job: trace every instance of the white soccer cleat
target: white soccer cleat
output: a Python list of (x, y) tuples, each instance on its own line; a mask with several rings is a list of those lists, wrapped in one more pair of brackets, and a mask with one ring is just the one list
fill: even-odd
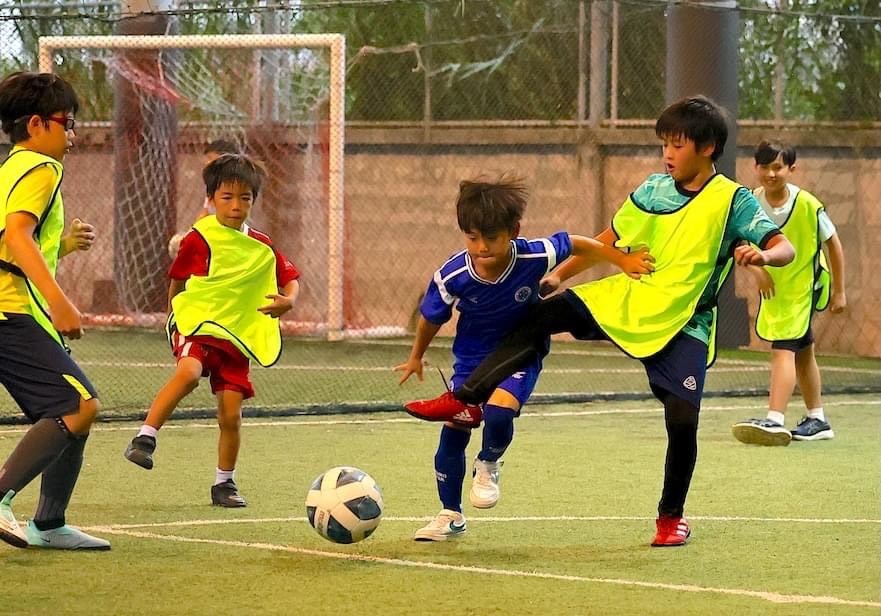
[(442, 509), (436, 517), (425, 526), (417, 530), (414, 534), (415, 541), (444, 541), (450, 538), (456, 537), (464, 534), (467, 530), (465, 516), (461, 513), (446, 509)]
[(9, 490), (0, 502), (0, 539), (15, 547), (22, 548), (28, 547), (28, 540), (23, 530), (16, 519), (11, 508), (11, 502), (16, 492)]
[(497, 503), (500, 497), (500, 490), (499, 486), (500, 474), (500, 470), (503, 463), (501, 461), (491, 462), (475, 459), (473, 470), (473, 480), (471, 489), (469, 495), (470, 502), (475, 508), (486, 509), (494, 507)]
[(32, 521), (28, 521), (26, 534), (28, 544), (33, 547), (51, 549), (74, 550), (110, 550), (112, 545), (107, 541), (90, 535), (76, 528), (65, 525), (59, 528), (43, 531), (39, 530)]

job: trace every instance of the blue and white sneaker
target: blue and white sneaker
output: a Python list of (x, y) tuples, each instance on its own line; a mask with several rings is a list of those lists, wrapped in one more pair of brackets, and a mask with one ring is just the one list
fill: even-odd
[(0, 539), (15, 547), (22, 548), (28, 547), (27, 537), (16, 519), (11, 507), (11, 503), (15, 493), (13, 490), (8, 491), (0, 502)]
[(462, 513), (453, 511), (448, 509), (442, 509), (436, 517), (428, 524), (415, 532), (414, 537), (415, 541), (444, 541), (464, 534), (467, 530), (465, 517)]
[(110, 550), (112, 545), (107, 541), (90, 535), (76, 528), (65, 525), (59, 528), (43, 531), (39, 530), (32, 521), (28, 521), (26, 531), (27, 541), (30, 546), (39, 548), (69, 550)]
[(791, 432), (793, 439), (799, 441), (829, 440), (834, 438), (834, 432), (829, 423), (818, 418), (805, 416), (801, 419), (795, 428)]
[(766, 418), (761, 419), (752, 419), (734, 424), (732, 427), (732, 433), (737, 440), (744, 443), (767, 446), (788, 446), (793, 438), (791, 433), (783, 425)]

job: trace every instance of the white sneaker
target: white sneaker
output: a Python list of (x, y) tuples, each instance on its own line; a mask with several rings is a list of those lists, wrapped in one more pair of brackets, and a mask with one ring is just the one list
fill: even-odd
[(0, 539), (15, 547), (22, 548), (28, 547), (27, 537), (16, 519), (11, 508), (11, 502), (16, 492), (9, 490), (0, 502)]
[(484, 461), (476, 458), (474, 462), (473, 471), (473, 481), (469, 496), (470, 503), (476, 508), (485, 509), (494, 507), (497, 503), (500, 497), (500, 490), (499, 486), (500, 474), (500, 470), (503, 463), (501, 461), (493, 462)]
[(415, 541), (444, 541), (452, 537), (456, 537), (464, 534), (467, 530), (465, 516), (461, 513), (446, 509), (442, 509), (436, 517), (425, 526), (417, 530), (414, 534)]
[(34, 547), (52, 549), (77, 550), (108, 550), (112, 547), (108, 541), (89, 535), (78, 529), (67, 525), (54, 529), (43, 531), (39, 530), (32, 521), (28, 521), (26, 532), (28, 544)]

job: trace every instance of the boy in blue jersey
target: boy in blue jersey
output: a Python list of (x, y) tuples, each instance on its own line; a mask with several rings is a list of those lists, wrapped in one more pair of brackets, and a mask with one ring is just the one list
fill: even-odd
[[(505, 337), (539, 299), (539, 281), (572, 254), (590, 263), (611, 262), (635, 278), (652, 271), (652, 259), (645, 250), (626, 253), (591, 239), (559, 232), (548, 237), (531, 240), (518, 237), (528, 194), (521, 180), (504, 176), (496, 181), (477, 180), (461, 182), (456, 208), (459, 227), (465, 236), (465, 250), (454, 255), (436, 271), (421, 303), (416, 335), (408, 360), (394, 369), (403, 372), (400, 384), (414, 374), (422, 381), (423, 355), (442, 325), (451, 319), (454, 305), (460, 314), (452, 350), (454, 357), (452, 385), (458, 387), (487, 354)], [(470, 501), (475, 508), (492, 508), (499, 499), (500, 459), (513, 439), (515, 418), (535, 387), (550, 340), (546, 335), (538, 352), (515, 373), (507, 376), (494, 387), (483, 407), (467, 407), (458, 415), (449, 417), (442, 429), (435, 460), (438, 493), (443, 507), (435, 519), (414, 534), (417, 541), (442, 541), (465, 532), (466, 524), (461, 505), (461, 495), (466, 466), (465, 453), (473, 428), (484, 422), (482, 449), (475, 460)]]
[[(810, 193), (789, 182), (797, 164), (795, 147), (776, 142), (762, 141), (754, 153), (755, 169), (760, 185), (753, 192), (768, 216), (781, 227), (796, 246), (797, 257), (788, 267), (771, 270), (756, 266), (748, 268), (759, 286), (761, 301), (756, 322), (756, 330), (760, 338), (771, 341), (771, 373), (767, 416), (739, 422), (732, 426), (733, 435), (741, 442), (760, 445), (788, 445), (792, 440), (803, 441), (834, 439), (834, 433), (825, 416), (821, 394), (821, 377), (815, 354), (811, 324), (814, 313), (828, 306), (833, 314), (840, 314), (846, 307), (844, 252), (834, 225), (821, 202)], [(784, 427), (785, 413), (797, 381), (807, 413), (792, 431)], [(828, 256), (829, 272), (825, 268), (824, 250)]]
[[(645, 245), (655, 259), (655, 273), (637, 280), (618, 275), (580, 285), (534, 305), (516, 330), (502, 340), (498, 346), (451, 395), (405, 404), (411, 414), (434, 420), (446, 420), (487, 399), (497, 384), (544, 353), (547, 335), (568, 331), (581, 340), (610, 340), (644, 364), (652, 392), (663, 403), (668, 441), (664, 478), (653, 546), (684, 546), (691, 532), (684, 515), (684, 506), (696, 460), (698, 416), (706, 371), (714, 356), (716, 297), (733, 260), (739, 264), (781, 266), (793, 261), (794, 248), (762, 210), (751, 191), (716, 173), (714, 163), (721, 155), (728, 135), (724, 110), (704, 96), (681, 99), (661, 112), (654, 131), (662, 142), (662, 154), (667, 173), (652, 175), (631, 194), (613, 218), (611, 225), (596, 238), (605, 244), (623, 249)], [(575, 254), (542, 282), (546, 288), (555, 288), (589, 264)]]

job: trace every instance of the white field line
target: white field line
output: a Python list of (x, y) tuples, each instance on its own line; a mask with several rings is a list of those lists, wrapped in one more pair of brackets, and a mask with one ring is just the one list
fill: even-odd
[[(121, 530), (242, 524), (259, 524), (301, 522), (306, 522), (306, 518), (302, 516), (267, 518), (233, 518), (183, 520), (167, 522), (115, 524), (103, 525), (101, 529)], [(518, 516), (506, 517), (492, 516), (468, 517), (468, 522), (491, 523), (550, 522), (654, 521), (654, 516), (567, 516)], [(881, 524), (881, 519), (815, 518), (775, 518), (740, 516), (701, 516), (689, 515), (688, 519), (694, 521), (727, 522), (788, 523), (841, 525), (846, 524)], [(383, 522), (423, 522), (432, 520), (435, 516), (383, 516)]]
[[(373, 366), (358, 366), (278, 364), (272, 367), (273, 370), (338, 372), (393, 372), (393, 367)], [(542, 374), (640, 374), (645, 372), (641, 366), (630, 368), (546, 368), (542, 370)], [(101, 361), (79, 361), (79, 365), (86, 367), (130, 368), (151, 369), (173, 369), (176, 365), (172, 362), (123, 362)], [(769, 372), (768, 364), (735, 360), (727, 361), (719, 361), (711, 370), (716, 373)], [(836, 367), (822, 367), (822, 371), (881, 375), (881, 370), (862, 368)]]
[(624, 579), (581, 576), (529, 571), (447, 564), (391, 558), (303, 548), (275, 544), (194, 538), (104, 527), (88, 527), (88, 532), (123, 535), (138, 538), (185, 543), (214, 545), (289, 553), (351, 561), (385, 564), (393, 566), (520, 578), (534, 578), (558, 581), (590, 583), (694, 593), (706, 593), (755, 598), (773, 603), (788, 604), (813, 604), (881, 608), (880, 602), (851, 600), (828, 596), (790, 595), (771, 592), (732, 588), (707, 587), (689, 584), (658, 583)]
[[(358, 419), (354, 418), (338, 419), (299, 420), (296, 416), (284, 419), (263, 421), (245, 419), (242, 423), (242, 427), (254, 428), (263, 427), (297, 427), (347, 425), (425, 423), (421, 420), (407, 417), (395, 418)], [(526, 412), (519, 418), (546, 418), (641, 414), (649, 414), (660, 413), (663, 409), (659, 407), (640, 407), (642, 408), (584, 410), (537, 412)], [(216, 429), (216, 422), (188, 422), (179, 424), (168, 424), (161, 430)], [(881, 404), (881, 400), (874, 399), (862, 401), (857, 400), (825, 401), (824, 407), (838, 407), (872, 405)], [(734, 405), (703, 406), (701, 411), (719, 411), (756, 410), (755, 404)], [(131, 430), (131, 421), (126, 424), (108, 426), (99, 424), (92, 427), (92, 432), (118, 432)], [(0, 428), (0, 435), (22, 433), (28, 430), (30, 426)]]

